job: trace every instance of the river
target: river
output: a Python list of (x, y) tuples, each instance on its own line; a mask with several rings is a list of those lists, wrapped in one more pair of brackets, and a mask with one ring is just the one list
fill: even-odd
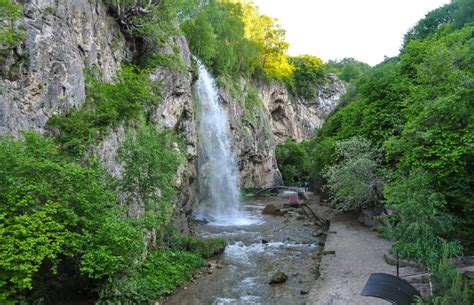
[[(318, 271), (317, 267), (319, 250), (318, 229), (306, 216), (300, 214), (302, 210), (289, 208), (283, 211), (285, 215), (281, 216), (262, 215), (262, 210), (267, 203), (273, 203), (280, 207), (287, 199), (280, 197), (267, 197), (247, 201), (244, 211), (250, 220), (250, 225), (233, 225), (227, 226), (213, 223), (198, 225), (195, 229), (195, 234), (204, 238), (223, 237), (229, 242), (223, 254), (214, 259), (218, 264), (199, 278), (182, 287), (164, 303), (168, 305), (245, 304), (267, 304), (278, 305), (305, 304), (308, 292), (316, 279)], [(285, 284), (269, 284), (271, 276), (278, 271), (282, 271), (289, 277)]]

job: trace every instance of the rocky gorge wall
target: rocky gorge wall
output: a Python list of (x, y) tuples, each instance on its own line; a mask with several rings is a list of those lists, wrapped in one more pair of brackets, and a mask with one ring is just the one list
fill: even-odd
[[(123, 34), (119, 25), (108, 13), (100, 0), (33, 0), (23, 4), (24, 17), (20, 22), (27, 32), (23, 45), (0, 61), (0, 67), (4, 76), (0, 78), (0, 135), (10, 133), (17, 137), (25, 130), (45, 133), (47, 120), (54, 115), (65, 115), (73, 109), (80, 109), (86, 102), (85, 69), (95, 67), (100, 70), (103, 81), (111, 81), (123, 62), (131, 61), (136, 53), (137, 45)], [(309, 138), (334, 108), (339, 98), (345, 91), (344, 85), (333, 75), (329, 75), (327, 84), (319, 88), (319, 96), (313, 100), (303, 100), (292, 97), (283, 84), (259, 82), (252, 84), (242, 80), (240, 84), (241, 92), (247, 92), (249, 88), (256, 88), (254, 96), (236, 93), (226, 89), (221, 89), (221, 100), (227, 112), (240, 174), (243, 187), (264, 187), (282, 183), (275, 156), (275, 145), (290, 139), (299, 141)], [(191, 55), (185, 37), (170, 37), (170, 45), (159, 47), (162, 54), (178, 53), (186, 68), (179, 71), (164, 67), (152, 69), (149, 78), (160, 85), (161, 95), (160, 103), (149, 110), (149, 120), (159, 128), (171, 129), (183, 135), (186, 160), (179, 168), (175, 182), (178, 193), (174, 206), (174, 220), (183, 232), (188, 232), (188, 221), (197, 197), (193, 188), (196, 177), (197, 142), (195, 114), (192, 90), (193, 79)], [(123, 172), (123, 167), (118, 157), (118, 149), (126, 137), (126, 127), (122, 124), (108, 130), (108, 135), (89, 152), (99, 158), (103, 166), (111, 176), (120, 179)], [(143, 208), (140, 202), (129, 203), (121, 202), (128, 205), (130, 216), (138, 216)]]
[(274, 82), (264, 82), (248, 83), (242, 80), (240, 84), (240, 92), (247, 92), (255, 88), (259, 99), (253, 107), (246, 101), (249, 97), (244, 94), (232, 94), (229, 90), (221, 89), (222, 102), (228, 114), (230, 127), (234, 140), (234, 149), (237, 157), (241, 178), (241, 186), (261, 188), (277, 185), (282, 183), (281, 175), (279, 171), (275, 155), (275, 149), (276, 145), (290, 140), (300, 142), (313, 136), (316, 129), (322, 126), (325, 119), (335, 108), (340, 98), (346, 91), (344, 84), (335, 75), (330, 73), (327, 77), (327, 81), (325, 85), (318, 87), (318, 96), (310, 100), (293, 97), (283, 83)]

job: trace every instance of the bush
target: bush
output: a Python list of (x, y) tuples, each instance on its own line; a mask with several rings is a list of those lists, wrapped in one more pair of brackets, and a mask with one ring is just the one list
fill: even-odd
[(420, 300), (416, 303), (419, 305), (425, 304), (426, 305), (468, 305), (474, 303), (474, 291), (472, 290), (474, 283), (474, 278), (470, 277), (463, 278), (459, 271), (449, 258), (449, 250), (445, 246), (442, 257), (433, 270), (430, 276), (430, 280), (432, 284), (432, 295), (426, 303)]
[(397, 252), (403, 257), (413, 259), (430, 268), (434, 268), (441, 258), (444, 250), (449, 257), (461, 254), (461, 248), (458, 242), (446, 240), (445, 235), (454, 229), (453, 217), (446, 212), (446, 202), (443, 196), (435, 191), (432, 186), (432, 182), (430, 178), (425, 172), (418, 171), (412, 173), (406, 178), (402, 177), (398, 178), (387, 186), (384, 191), (388, 207), (394, 209), (396, 214), (388, 218), (390, 225), (386, 229), (386, 233), (389, 238), (393, 242), (392, 251)]
[(291, 141), (285, 142), (287, 143), (277, 145), (275, 153), (279, 168), (282, 174), (284, 182), (288, 185), (295, 184), (301, 184), (307, 179), (308, 171), (308, 157), (307, 152), (304, 146)]
[(16, 47), (23, 41), (25, 37), (25, 33), (23, 29), (19, 29), (15, 24), (17, 20), (23, 17), (22, 8), (20, 4), (16, 4), (11, 0), (0, 0), (0, 52), (6, 49), (10, 49)]
[(146, 70), (139, 71), (136, 67), (124, 65), (111, 84), (102, 82), (92, 76), (92, 71), (87, 72), (86, 81), (86, 89), (87, 97), (85, 105), (79, 110), (72, 110), (65, 116), (54, 116), (49, 119), (47, 123), (47, 128), (53, 131), (57, 130), (59, 134), (55, 139), (61, 144), (65, 151), (74, 156), (79, 156), (90, 146), (97, 143), (106, 136), (110, 127), (117, 126), (119, 122), (127, 121), (140, 118), (148, 106), (158, 103), (159, 97), (159, 88), (149, 80)]
[(33, 283), (32, 278), (44, 262), (51, 262), (50, 268), (41, 272), (54, 273), (64, 257), (74, 258), (70, 269), (78, 268), (72, 272), (83, 274), (90, 278), (109, 278), (117, 272), (132, 266), (143, 249), (142, 231), (134, 226), (132, 222), (124, 218), (124, 211), (117, 207), (115, 195), (109, 190), (110, 183), (104, 174), (97, 166), (83, 167), (67, 159), (51, 139), (42, 137), (33, 133), (24, 133), (24, 140), (16, 141), (6, 136), (0, 139), (0, 215), (0, 227), (0, 266), (3, 271), (0, 276), (0, 299), (2, 303), (16, 302), (24, 298), (28, 291), (37, 285), (46, 286), (52, 283)]
[(99, 291), (99, 299), (96, 304), (139, 304), (148, 305), (160, 297), (171, 293), (179, 285), (184, 283), (191, 278), (192, 274), (201, 268), (205, 265), (205, 261), (202, 257), (195, 253), (168, 249), (158, 249), (149, 253), (146, 259), (139, 268), (115, 278), (112, 283), (108, 283)]
[(317, 91), (317, 87), (325, 83), (326, 79), (325, 80), (326, 73), (322, 62), (320, 58), (314, 56), (308, 55), (301, 55), (303, 56), (291, 57), (290, 56), (289, 63), (294, 66), (294, 71), (293, 75), (294, 85), (296, 90), (296, 94), (304, 98), (309, 99), (316, 97), (318, 93)]
[(200, 239), (177, 234), (175, 229), (171, 228), (172, 232), (168, 232), (166, 241), (162, 248), (151, 251), (141, 266), (133, 269), (129, 269), (128, 272), (119, 275), (111, 282), (103, 286), (100, 291), (98, 304), (149, 304), (160, 297), (170, 294), (178, 286), (184, 283), (190, 279), (193, 273), (205, 266), (205, 258), (209, 258), (223, 250), (226, 244), (225, 240), (221, 239)]
[(370, 142), (362, 138), (352, 138), (347, 140), (336, 142), (336, 163), (328, 167), (324, 176), (327, 180), (326, 188), (328, 189), (338, 208), (342, 210), (356, 210), (380, 204), (382, 197), (382, 189), (384, 184), (385, 174), (383, 169), (380, 164), (380, 153), (371, 146)]
[(124, 168), (123, 176), (119, 183), (119, 188), (124, 194), (126, 202), (131, 205), (140, 203), (144, 208), (144, 214), (139, 216), (147, 229), (152, 229), (159, 232), (162, 225), (171, 218), (172, 206), (172, 200), (176, 193), (174, 185), (174, 180), (179, 166), (183, 160), (183, 158), (178, 149), (172, 146), (180, 142), (176, 136), (171, 131), (164, 131), (158, 132), (155, 126), (149, 125), (140, 120), (137, 130), (133, 129), (128, 132), (126, 140), (122, 144), (118, 152), (119, 158), (123, 162)]

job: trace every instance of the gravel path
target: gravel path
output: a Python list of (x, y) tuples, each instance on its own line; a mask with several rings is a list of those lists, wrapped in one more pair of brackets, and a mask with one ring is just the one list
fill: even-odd
[(390, 302), (375, 298), (361, 296), (360, 293), (371, 273), (380, 272), (396, 274), (396, 270), (394, 266), (390, 266), (384, 261), (383, 256), (390, 249), (390, 243), (360, 224), (352, 217), (345, 215), (339, 215), (332, 219), (327, 238), (325, 247), (325, 251), (335, 251), (335, 255), (328, 254), (323, 256), (320, 266), (321, 277), (317, 280), (310, 293), (308, 304), (323, 305), (339, 305), (354, 304), (361, 305), (368, 304), (372, 305), (385, 304), (390, 304)]

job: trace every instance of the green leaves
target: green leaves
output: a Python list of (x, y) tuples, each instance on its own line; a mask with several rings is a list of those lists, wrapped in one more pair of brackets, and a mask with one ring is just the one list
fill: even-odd
[(66, 116), (54, 116), (49, 119), (47, 124), (47, 128), (60, 134), (55, 138), (62, 146), (64, 150), (74, 156), (81, 156), (89, 146), (97, 143), (106, 136), (109, 128), (116, 126), (120, 122), (126, 122), (131, 120), (140, 118), (149, 106), (155, 104), (159, 101), (159, 87), (149, 79), (147, 70), (139, 70), (136, 67), (124, 65), (114, 79), (112, 83), (103, 82), (92, 76), (93, 71), (86, 72), (86, 85), (87, 97), (86, 104), (79, 110), (72, 109)]
[(420, 170), (409, 175), (407, 178), (401, 177), (387, 186), (384, 191), (388, 207), (393, 208), (397, 213), (392, 221), (392, 225), (387, 228), (386, 233), (393, 243), (392, 251), (400, 253), (402, 257), (411, 258), (430, 268), (434, 268), (438, 263), (442, 256), (444, 247), (449, 257), (461, 254), (461, 248), (458, 242), (447, 241), (443, 236), (450, 232), (454, 227), (453, 219), (450, 215), (445, 213), (446, 206), (446, 202), (443, 196), (435, 191), (432, 187), (432, 183), (428, 175)]
[(22, 42), (25, 36), (24, 30), (17, 27), (15, 23), (19, 19), (23, 16), (21, 5), (15, 3), (11, 0), (0, 0), (0, 52), (5, 49), (13, 48)]
[(351, 210), (358, 210), (380, 204), (385, 177), (385, 173), (380, 164), (380, 153), (376, 149), (372, 148), (370, 142), (362, 138), (352, 138), (347, 140), (336, 142), (336, 157), (337, 162), (327, 167), (324, 176), (327, 180), (326, 188), (331, 195), (338, 208), (344, 211)]
[(291, 141), (285, 142), (287, 143), (277, 145), (275, 152), (279, 168), (282, 174), (285, 184), (301, 184), (307, 179), (308, 171), (308, 157), (307, 152), (303, 146)]
[(2, 271), (0, 274), (0, 301), (5, 302), (20, 291), (32, 288), (32, 277), (34, 273), (38, 271), (40, 265), (44, 259), (55, 260), (57, 256), (61, 251), (65, 239), (64, 226), (55, 219), (61, 207), (58, 203), (49, 201), (42, 205), (38, 206), (38, 203), (30, 196), (21, 197), (11, 193), (7, 193), (0, 196), (0, 268)]
[(123, 176), (120, 182), (120, 188), (124, 193), (129, 204), (138, 201), (134, 198), (138, 198), (140, 203), (144, 206), (145, 210), (144, 220), (149, 221), (146, 227), (156, 229), (160, 228), (171, 215), (172, 209), (172, 200), (176, 192), (174, 185), (174, 181), (179, 166), (183, 160), (183, 156), (180, 154), (178, 145), (179, 141), (175, 135), (168, 131), (157, 132), (156, 127), (140, 122), (138, 129), (129, 131), (127, 139), (122, 145), (119, 150), (119, 156), (124, 164), (124, 171)]
[(325, 81), (326, 72), (323, 66), (321, 59), (317, 57), (309, 55), (301, 55), (303, 56), (290, 57), (289, 61), (294, 67), (293, 77), (294, 83), (296, 89), (296, 93), (300, 96), (304, 98), (309, 99), (313, 98), (317, 96), (317, 86), (322, 85)]
[[(68, 160), (52, 140), (33, 133), (24, 133), (24, 140), (19, 141), (6, 137), (0, 138), (0, 265), (2, 271), (0, 277), (0, 300), (17, 300), (20, 294), (34, 287), (33, 276), (45, 262), (49, 262), (53, 267), (61, 262), (61, 258), (68, 257), (73, 258), (84, 274), (92, 278), (107, 278), (133, 264), (144, 248), (142, 228), (134, 226), (130, 220), (124, 218), (125, 213), (116, 204), (116, 197), (109, 189), (109, 182), (102, 171), (93, 165), (86, 168)], [(47, 269), (42, 272), (53, 272)], [(73, 272), (80, 272), (72, 268)]]

